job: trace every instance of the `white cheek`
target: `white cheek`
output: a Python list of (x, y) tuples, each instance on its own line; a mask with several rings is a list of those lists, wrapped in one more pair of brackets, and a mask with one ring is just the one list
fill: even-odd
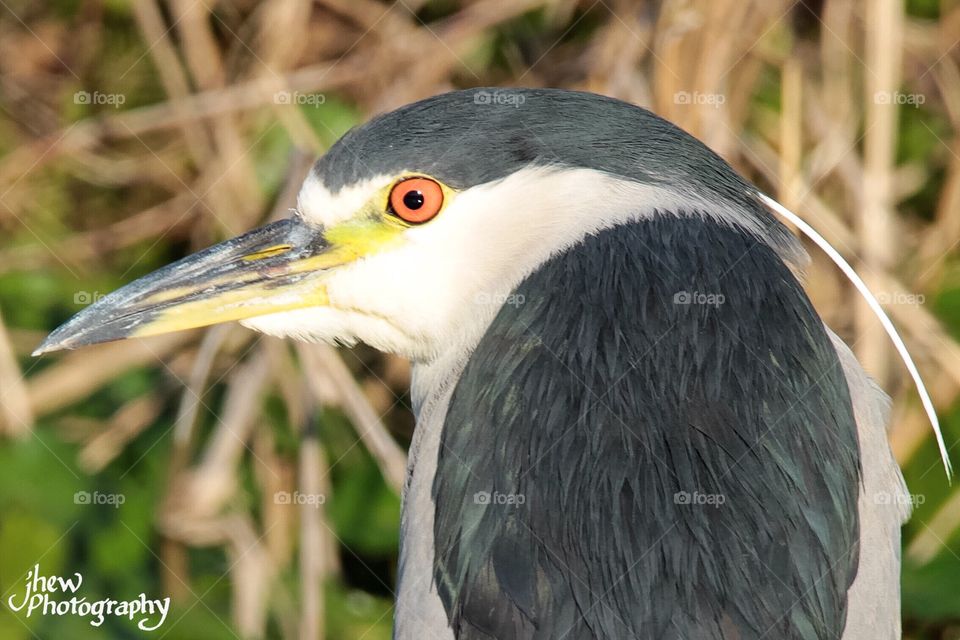
[(388, 319), (418, 340), (428, 352), (451, 329), (456, 316), (468, 305), (470, 288), (461, 278), (463, 272), (462, 265), (453, 263), (436, 246), (410, 240), (407, 244), (379, 255), (371, 256), (332, 274), (325, 284), (331, 304), (339, 308), (360, 310), (371, 315)]

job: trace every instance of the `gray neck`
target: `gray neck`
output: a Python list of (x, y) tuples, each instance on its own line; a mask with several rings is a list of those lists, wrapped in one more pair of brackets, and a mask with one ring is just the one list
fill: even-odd
[(435, 506), (432, 496), (432, 486), (435, 476), (442, 429), (453, 388), (465, 365), (465, 357), (459, 351), (425, 364), (414, 364), (412, 393), (417, 425), (409, 454), (408, 473), (402, 500), (400, 555), (398, 572), (394, 634), (395, 639), (422, 638), (433, 640), (452, 640), (454, 636), (448, 624), (447, 616), (435, 585), (434, 574), (434, 526)]

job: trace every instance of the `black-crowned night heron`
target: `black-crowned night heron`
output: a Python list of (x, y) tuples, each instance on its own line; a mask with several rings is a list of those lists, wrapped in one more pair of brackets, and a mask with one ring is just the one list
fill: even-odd
[(770, 209), (789, 215), (697, 140), (645, 110), (601, 96), (559, 90), (488, 90), (448, 93), (394, 111), (348, 133), (320, 159), (300, 192), (296, 214), (172, 264), (101, 299), (54, 332), (37, 352), (236, 320), (271, 335), (371, 345), (412, 359), (417, 426), (404, 498), (395, 636), (402, 639), (709, 638), (890, 638), (899, 636), (899, 529), (908, 512), (904, 482), (885, 439), (886, 397), (867, 377), (847, 347), (823, 324), (800, 285), (806, 253)]

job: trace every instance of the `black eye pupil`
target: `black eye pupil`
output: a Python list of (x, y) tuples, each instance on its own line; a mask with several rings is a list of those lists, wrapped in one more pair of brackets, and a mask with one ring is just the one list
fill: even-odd
[(409, 209), (416, 210), (424, 206), (425, 198), (422, 192), (418, 190), (412, 190), (403, 195), (403, 204)]

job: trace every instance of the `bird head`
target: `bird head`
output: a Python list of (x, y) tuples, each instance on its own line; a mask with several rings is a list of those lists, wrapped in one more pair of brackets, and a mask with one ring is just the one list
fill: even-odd
[(788, 261), (800, 261), (796, 242), (755, 197), (757, 192), (703, 144), (646, 110), (602, 96), (568, 91), (475, 89), (440, 95), (381, 116), (346, 134), (317, 162), (300, 191), (294, 214), (185, 258), (125, 286), (88, 307), (50, 335), (36, 353), (235, 321), (272, 335), (347, 343), (358, 341), (420, 361), (475, 343), (501, 306), (525, 302), (510, 298), (516, 286), (543, 262), (592, 233), (646, 216), (713, 216), (775, 247)]

